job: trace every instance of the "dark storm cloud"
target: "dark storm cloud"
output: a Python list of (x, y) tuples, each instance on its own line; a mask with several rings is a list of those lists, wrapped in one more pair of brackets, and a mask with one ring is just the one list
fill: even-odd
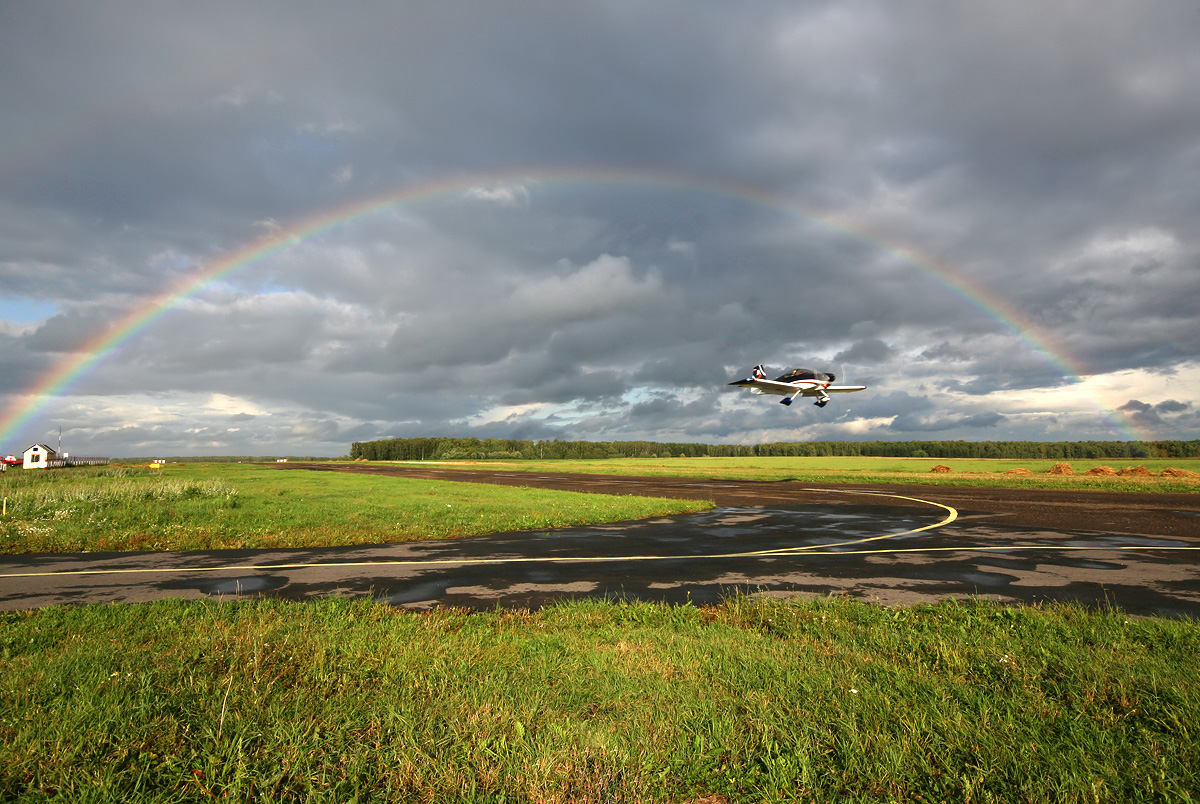
[(1178, 400), (1169, 399), (1154, 405), (1153, 408), (1156, 412), (1163, 413), (1174, 413), (1181, 412), (1190, 408), (1190, 404), (1177, 401)]
[(1137, 400), (1129, 400), (1117, 409), (1127, 412), (1132, 420), (1140, 426), (1154, 428), (1162, 426), (1165, 418), (1177, 418), (1174, 414), (1179, 414), (1191, 409), (1193, 404), (1171, 399), (1153, 405)]
[(849, 362), (861, 365), (874, 366), (888, 361), (894, 357), (896, 353), (894, 349), (878, 338), (871, 338), (854, 343), (851, 347), (838, 353), (834, 358), (834, 362), (839, 364)]
[[(252, 241), (369, 198), (445, 181), (455, 188), (347, 221), (227, 277), (147, 328), (73, 386), (91, 401), (54, 408), (115, 453), (137, 450), (328, 452), (367, 433), (749, 440), (766, 437), (888, 437), (935, 432), (949, 438), (1111, 437), (1070, 366), (1118, 388), (1122, 372), (1142, 371), (1170, 382), (1120, 412), (1164, 437), (1196, 437), (1200, 302), (1200, 60), (1194, 56), (1200, 16), (1174, 3), (1017, 2), (981, 7), (934, 0), (899, 7), (884, 2), (638, 3), (613, 0), (552, 6), (541, 3), (297, 7), (293, 4), (7, 5), (0, 9), (0, 302), (50, 313), (0, 323), (0, 409), (59, 359), (153, 297)], [(848, 372), (871, 389), (801, 413), (723, 387), (760, 362)], [(1073, 400), (1050, 417), (1039, 397)], [(45, 416), (21, 434), (42, 436)]]

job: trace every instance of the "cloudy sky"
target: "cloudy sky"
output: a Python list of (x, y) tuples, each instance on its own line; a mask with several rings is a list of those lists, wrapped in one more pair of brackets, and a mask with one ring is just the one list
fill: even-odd
[[(822, 439), (1110, 440), (1137, 437), (1200, 439), (1200, 13), (1192, 4), (1168, 2), (688, 2), (128, 3), (0, 3), (0, 452), (58, 439), (75, 454), (141, 455), (278, 454), (343, 456), (354, 440), (417, 435), (738, 443)], [(819, 409), (803, 401), (789, 408), (726, 385), (756, 365), (818, 367), (871, 387)]]

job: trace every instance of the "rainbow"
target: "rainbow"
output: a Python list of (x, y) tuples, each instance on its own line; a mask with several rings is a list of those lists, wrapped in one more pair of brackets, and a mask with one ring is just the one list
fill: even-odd
[[(557, 168), (536, 168), (456, 177), (411, 185), (326, 211), (276, 231), (208, 263), (121, 317), (52, 367), (16, 397), (0, 415), (0, 443), (15, 436), (59, 399), (74, 383), (183, 302), (217, 282), (266, 261), (332, 229), (392, 207), (465, 193), (470, 188), (520, 183), (586, 183), (674, 190), (736, 199), (771, 208), (817, 224), (830, 231), (868, 242), (899, 260), (919, 268), (944, 287), (1015, 334), (1068, 380), (1080, 381), (1085, 371), (1061, 350), (1054, 349), (1036, 327), (1002, 299), (975, 286), (946, 267), (910, 249), (885, 240), (855, 224), (827, 214), (819, 214), (751, 185), (654, 170)], [(1093, 404), (1115, 430), (1129, 440), (1148, 441), (1154, 437), (1139, 432), (1128, 418), (1092, 397)]]

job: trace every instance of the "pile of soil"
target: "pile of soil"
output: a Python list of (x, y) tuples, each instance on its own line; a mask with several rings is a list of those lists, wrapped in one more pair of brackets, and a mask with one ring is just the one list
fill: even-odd
[(1026, 468), (1015, 468), (1007, 471), (1005, 474), (1012, 475), (1030, 475), (1034, 474), (1032, 471)]
[(1085, 472), (1086, 475), (1096, 476), (1100, 475), (1105, 476), (1114, 476), (1118, 474), (1117, 471), (1108, 466), (1097, 466), (1090, 469)]
[(1126, 467), (1118, 473), (1121, 476), (1151, 477), (1155, 474), (1145, 467), (1140, 465), (1136, 467)]
[(940, 464), (933, 467), (929, 472), (936, 473), (945, 473), (953, 471), (950, 467)]
[(1074, 475), (1075, 473), (1073, 468), (1069, 463), (1063, 462), (1058, 462), (1048, 472), (1048, 474), (1055, 475)]
[(1168, 468), (1163, 469), (1159, 476), (1168, 477), (1200, 477), (1200, 473), (1188, 470), (1168, 467)]

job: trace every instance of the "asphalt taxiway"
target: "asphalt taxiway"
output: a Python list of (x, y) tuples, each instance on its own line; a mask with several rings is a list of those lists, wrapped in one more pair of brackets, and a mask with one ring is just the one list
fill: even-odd
[(673, 478), (646, 478), (467, 470), (432, 466), (288, 465), (288, 469), (359, 472), (612, 493), (714, 499), (718, 507), (706, 512), (641, 521), (547, 531), (504, 533), (470, 539), (315, 549), (211, 551), (0, 556), (0, 609), (13, 610), (60, 604), (150, 600), (166, 597), (229, 599), (257, 595), (299, 599), (327, 596), (370, 596), (403, 607), (535, 607), (576, 596), (707, 603), (737, 591), (776, 595), (846, 595), (890, 605), (970, 596), (1007, 601), (1065, 600), (1116, 606), (1133, 614), (1200, 617), (1200, 495), (985, 489), (944, 486), (863, 486)]

